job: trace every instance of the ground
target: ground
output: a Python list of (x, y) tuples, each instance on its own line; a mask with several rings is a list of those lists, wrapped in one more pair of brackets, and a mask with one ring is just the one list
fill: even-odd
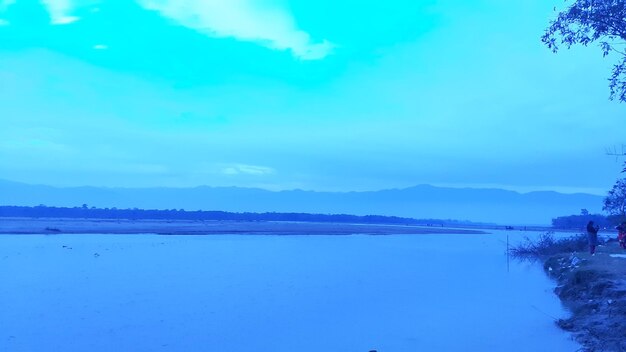
[(559, 285), (555, 288), (555, 293), (559, 296), (563, 303), (572, 313), (571, 318), (558, 320), (557, 324), (563, 329), (571, 332), (575, 340), (582, 344), (584, 351), (626, 351), (626, 250), (621, 249), (615, 241), (611, 241), (604, 245), (599, 247), (594, 257), (588, 253), (571, 253), (556, 255), (546, 260), (544, 267), (549, 276), (555, 279)]

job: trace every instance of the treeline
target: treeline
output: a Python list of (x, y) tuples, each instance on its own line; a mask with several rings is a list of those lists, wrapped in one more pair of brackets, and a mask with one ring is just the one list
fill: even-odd
[(41, 205), (36, 207), (18, 206), (0, 206), (0, 217), (59, 218), (91, 219), (164, 220), (196, 220), (219, 221), (286, 221), (309, 222), (355, 223), (370, 224), (390, 224), (425, 225), (435, 226), (473, 224), (467, 221), (430, 219), (419, 219), (390, 216), (370, 215), (362, 216), (342, 214), (279, 213), (273, 212), (259, 213), (245, 212), (241, 213), (220, 211), (186, 211), (182, 209), (160, 210), (101, 208), (90, 207), (86, 205), (71, 208), (63, 207), (53, 207)]
[(578, 215), (562, 216), (552, 219), (552, 225), (554, 228), (565, 229), (584, 229), (589, 221), (593, 221), (595, 225), (600, 226), (600, 228), (610, 228), (616, 225), (617, 220), (613, 217), (609, 217), (598, 214), (585, 214), (583, 215)]

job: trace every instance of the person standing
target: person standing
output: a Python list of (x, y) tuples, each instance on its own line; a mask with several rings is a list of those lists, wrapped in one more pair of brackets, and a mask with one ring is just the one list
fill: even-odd
[(626, 249), (626, 220), (616, 227), (617, 231), (618, 229), (618, 240), (619, 244), (622, 249)]
[(591, 255), (595, 255), (595, 251), (596, 247), (598, 244), (598, 236), (599, 226), (594, 226), (594, 222), (593, 221), (589, 221), (587, 225), (588, 243), (589, 243), (590, 253)]

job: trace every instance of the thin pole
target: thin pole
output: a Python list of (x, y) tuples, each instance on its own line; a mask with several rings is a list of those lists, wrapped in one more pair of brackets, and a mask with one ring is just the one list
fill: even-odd
[(507, 272), (508, 274), (510, 268), (509, 251), (509, 236), (507, 233)]

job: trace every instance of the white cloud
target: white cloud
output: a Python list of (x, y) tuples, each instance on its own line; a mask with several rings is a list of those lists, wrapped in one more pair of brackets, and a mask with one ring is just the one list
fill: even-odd
[(263, 175), (272, 174), (276, 171), (272, 168), (268, 167), (251, 165), (241, 164), (233, 164), (225, 167), (221, 169), (221, 173), (228, 175), (237, 175), (241, 174), (254, 175)]
[[(5, 12), (11, 5), (15, 3), (15, 0), (0, 0), (0, 13)], [(11, 23), (7, 20), (0, 18), (0, 26), (6, 26), (10, 24)]]
[(144, 8), (155, 11), (181, 25), (211, 36), (220, 37), (233, 37), (239, 40), (255, 42), (270, 48), (278, 50), (290, 50), (294, 56), (304, 60), (314, 60), (321, 59), (330, 54), (333, 48), (333, 44), (325, 40), (317, 43), (312, 42), (310, 35), (302, 30), (298, 29), (291, 14), (284, 9), (274, 7), (262, 6), (258, 0), (137, 0)]
[(2, 12), (8, 9), (11, 5), (15, 3), (15, 0), (0, 0), (0, 12)]
[(70, 14), (74, 9), (76, 5), (76, 1), (72, 0), (41, 0), (48, 10), (51, 19), (51, 23), (59, 25), (72, 23), (80, 19), (79, 18), (71, 15)]
[(98, 50), (104, 50), (108, 49), (108, 46), (104, 44), (98, 44), (93, 46), (93, 49)]
[(20, 152), (34, 153), (62, 154), (60, 153), (67, 154), (75, 151), (67, 145), (49, 140), (34, 138), (24, 138), (22, 139), (11, 139), (0, 142), (0, 148), (2, 149)]
[[(77, 4), (85, 0), (39, 0), (45, 6), (49, 13), (52, 24), (68, 24), (79, 20), (79, 17), (69, 15), (75, 8)], [(15, 0), (0, 0), (0, 12), (4, 12), (17, 1)], [(8, 21), (0, 19), (0, 25), (9, 25)]]
[(99, 162), (97, 163), (84, 165), (85, 169), (96, 170), (104, 172), (130, 173), (133, 174), (166, 174), (170, 171), (165, 165), (157, 164), (128, 163), (118, 163), (120, 162), (106, 163)]

